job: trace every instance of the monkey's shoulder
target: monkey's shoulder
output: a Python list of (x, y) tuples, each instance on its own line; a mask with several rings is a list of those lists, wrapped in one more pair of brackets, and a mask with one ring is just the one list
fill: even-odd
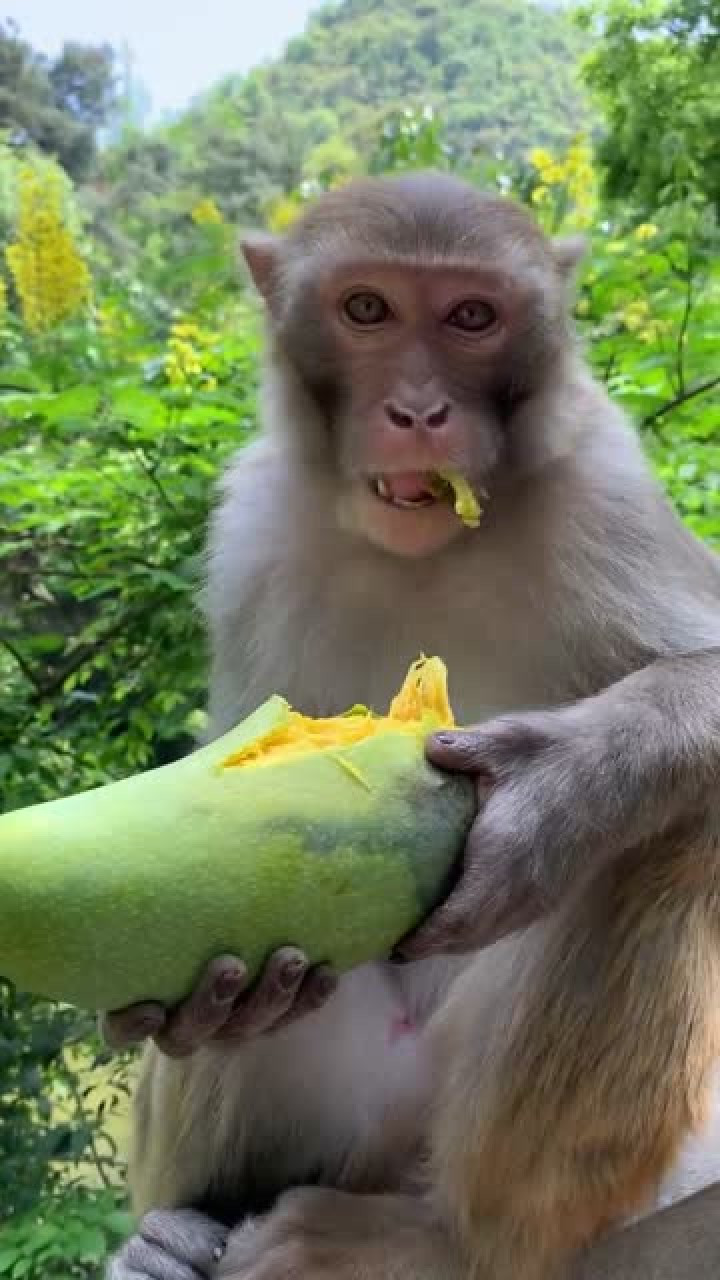
[(263, 435), (237, 453), (222, 478), (219, 501), (210, 523), (210, 547), (215, 547), (227, 539), (237, 542), (245, 536), (256, 545), (265, 534), (277, 546), (286, 530), (296, 540), (299, 531), (308, 531), (322, 520), (324, 514), (335, 510), (335, 494), (327, 468), (312, 459), (288, 449), (286, 442), (275, 439), (272, 435)]

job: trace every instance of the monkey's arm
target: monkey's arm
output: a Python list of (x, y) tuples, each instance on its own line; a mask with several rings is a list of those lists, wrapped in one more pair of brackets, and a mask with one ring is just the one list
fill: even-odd
[(557, 710), (499, 717), (474, 730), (442, 734), (429, 742), (429, 755), (439, 766), (477, 774), (480, 788), (480, 812), (468, 842), (463, 876), (447, 901), (400, 949), (404, 957), (414, 959), (436, 952), (474, 950), (548, 915), (572, 891), (616, 860), (675, 827), (707, 825), (710, 836), (720, 817), (720, 647), (657, 660), (598, 694)]
[[(149, 1213), (140, 1232), (111, 1262), (109, 1280), (194, 1280), (198, 1276), (226, 1280), (287, 1280), (288, 1276), (301, 1276), (303, 1280), (469, 1280), (469, 1271), (442, 1232), (427, 1218), (422, 1202), (405, 1197), (351, 1195), (330, 1190), (306, 1189), (283, 1196), (277, 1208), (261, 1221), (253, 1222), (232, 1232), (219, 1265), (215, 1263), (216, 1251), (222, 1251), (226, 1233), (210, 1220), (191, 1212)], [(603, 1239), (588, 1251), (567, 1276), (567, 1280), (715, 1280), (720, 1272), (720, 1183), (706, 1190)]]

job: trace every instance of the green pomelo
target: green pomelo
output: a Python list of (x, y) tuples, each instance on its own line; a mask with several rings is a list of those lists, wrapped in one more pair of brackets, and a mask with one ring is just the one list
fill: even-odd
[(283, 698), (272, 698), (229, 734), (173, 764), (93, 790), (0, 816), (0, 974), (27, 991), (92, 1009), (117, 1009), (141, 1000), (177, 1001), (188, 993), (208, 959), (223, 952), (239, 954), (254, 975), (274, 948), (289, 943), (304, 949), (313, 963), (326, 962), (341, 970), (387, 955), (401, 936), (421, 921), (442, 895), (451, 868), (461, 854), (475, 810), (473, 785), (467, 778), (441, 773), (425, 761), (423, 733), (390, 729), (365, 740), (253, 766), (226, 766), (227, 757), (282, 725), (290, 712)]

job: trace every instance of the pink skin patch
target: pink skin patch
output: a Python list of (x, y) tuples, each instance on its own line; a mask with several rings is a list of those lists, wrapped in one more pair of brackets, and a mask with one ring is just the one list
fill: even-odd
[(418, 1026), (416, 1022), (406, 1014), (402, 1014), (395, 1017), (391, 1020), (389, 1036), (390, 1043), (395, 1043), (396, 1041), (409, 1035), (416, 1035), (418, 1032)]

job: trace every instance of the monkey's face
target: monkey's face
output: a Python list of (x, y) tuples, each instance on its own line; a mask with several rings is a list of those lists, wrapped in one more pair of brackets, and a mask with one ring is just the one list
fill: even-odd
[(562, 281), (547, 243), (524, 213), (502, 201), (485, 199), (462, 185), (437, 180), (449, 206), (442, 205), (435, 182), (429, 188), (416, 178), (355, 185), (323, 198), (287, 241), (245, 249), (254, 276), (267, 300), (275, 344), (300, 380), (318, 414), (337, 484), (340, 520), (389, 552), (415, 557), (433, 554), (455, 539), (483, 536), (464, 527), (438, 481), (444, 471), (460, 472), (479, 495), (491, 491), (498, 472), (508, 463), (508, 422), (516, 404), (538, 384), (565, 340)]
[(284, 330), (286, 349), (312, 393), (326, 423), (341, 486), (342, 517), (383, 548), (402, 555), (424, 556), (467, 534), (437, 480), (445, 470), (460, 471), (478, 491), (487, 489), (503, 449), (501, 389), (496, 377), (516, 303), (501, 277), (489, 271), (463, 271), (418, 264), (369, 262), (345, 263), (323, 273), (307, 290), (290, 325)]

